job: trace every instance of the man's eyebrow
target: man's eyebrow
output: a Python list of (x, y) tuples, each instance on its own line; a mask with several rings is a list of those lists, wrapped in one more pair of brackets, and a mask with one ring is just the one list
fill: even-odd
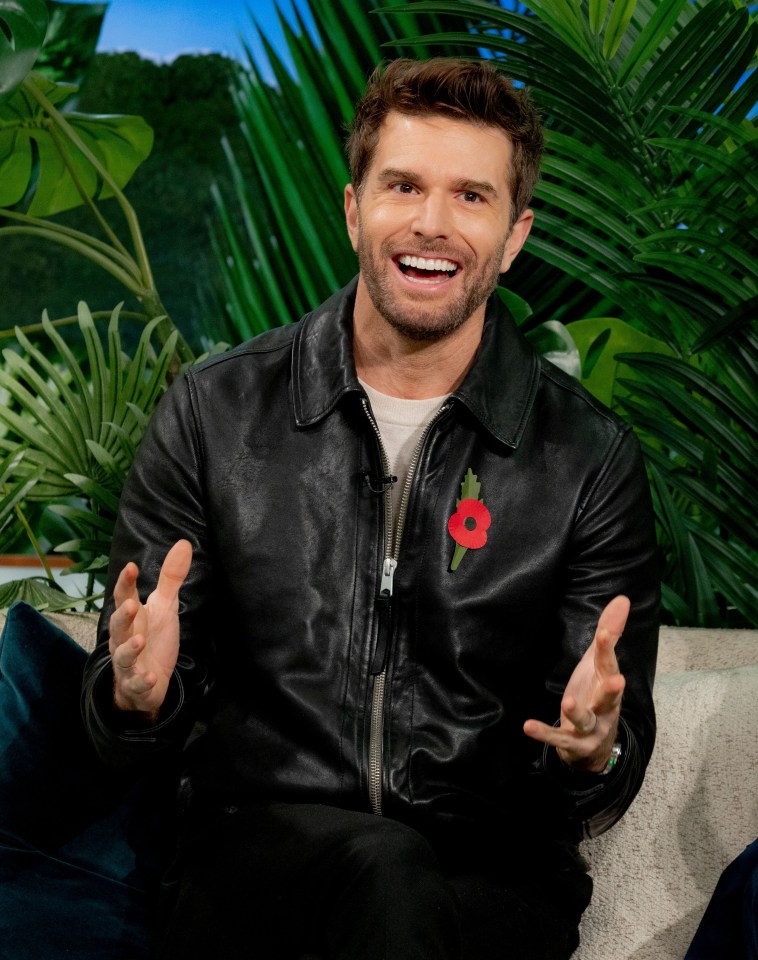
[(377, 178), (382, 182), (387, 183), (395, 181), (400, 181), (412, 183), (417, 182), (421, 179), (420, 174), (414, 171), (401, 169), (392, 167), (388, 167), (380, 171)]
[(494, 185), (488, 181), (482, 181), (466, 179), (461, 179), (455, 182), (455, 188), (462, 192), (472, 192), (485, 195), (497, 201), (499, 196), (498, 192)]
[[(465, 192), (475, 192), (489, 197), (494, 200), (499, 199), (499, 193), (493, 184), (488, 181), (482, 181), (465, 178), (461, 178), (453, 182), (453, 187), (456, 191)], [(378, 180), (382, 183), (400, 182), (417, 183), (423, 179), (420, 173), (412, 170), (389, 167), (378, 172)]]

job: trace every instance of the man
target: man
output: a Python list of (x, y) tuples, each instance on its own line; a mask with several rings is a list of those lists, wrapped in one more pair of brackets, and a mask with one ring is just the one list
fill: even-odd
[(299, 323), (272, 331), (190, 373), (166, 395), (150, 425), (122, 497), (100, 640), (85, 677), (84, 714), (95, 745), (112, 764), (161, 759), (183, 745), (189, 803), (161, 957), (423, 959), (568, 958), (592, 887), (574, 845), (618, 820), (640, 786), (655, 737), (651, 689), (657, 634), (657, 589), (649, 492), (632, 432), (565, 375), (533, 354), (492, 291), (525, 242), (534, 216), (528, 208), (543, 138), (529, 98), (487, 64), (444, 60), (395, 62), (374, 74), (357, 109), (349, 144), (352, 183), (345, 189), (345, 221), (361, 267), (358, 278)]

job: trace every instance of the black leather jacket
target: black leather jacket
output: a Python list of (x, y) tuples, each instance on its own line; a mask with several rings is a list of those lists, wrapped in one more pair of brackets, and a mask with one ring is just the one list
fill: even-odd
[[(535, 832), (570, 840), (605, 829), (622, 814), (639, 788), (653, 746), (655, 726), (651, 692), (656, 650), (658, 589), (650, 496), (636, 440), (630, 429), (557, 368), (536, 356), (495, 297), (489, 302), (482, 343), (471, 370), (425, 434), (408, 490), (399, 545), (393, 541), (379, 479), (387, 473), (367, 399), (356, 378), (350, 345), (355, 281), (301, 321), (269, 332), (191, 371), (160, 401), (125, 487), (112, 551), (108, 593), (127, 559), (139, 563), (143, 596), (152, 589), (164, 553), (177, 538), (188, 537), (195, 547), (192, 569), (181, 595), (181, 656), (160, 721), (153, 729), (133, 728), (112, 710), (107, 628), (113, 600), (105, 603), (99, 647), (89, 660), (84, 687), (84, 717), (97, 750), (112, 763), (122, 765), (181, 746), (197, 720), (184, 755), (193, 792), (210, 802), (239, 803), (263, 798), (326, 803), (376, 811), (422, 827)], [(565, 681), (591, 640), (600, 610), (618, 592), (630, 596), (633, 610), (617, 653), (627, 682), (622, 713), (623, 760), (608, 777), (574, 774), (521, 730), (526, 718), (556, 721)], [(484, 547), (467, 550), (455, 572), (450, 570), (455, 544), (447, 528), (468, 469), (476, 473), (491, 521)]]

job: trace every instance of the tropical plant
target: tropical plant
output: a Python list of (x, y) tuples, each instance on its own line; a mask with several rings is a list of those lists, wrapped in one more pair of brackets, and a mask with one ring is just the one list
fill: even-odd
[[(754, 60), (758, 29), (745, 4), (724, 0), (621, 0), (557, 5), (544, 0), (498, 7), (474, 0), (453, 5), (467, 19), (466, 30), (444, 35), (450, 43), (481, 44), (516, 78), (531, 85), (546, 115), (550, 144), (537, 194), (540, 210), (529, 248), (547, 267), (596, 291), (592, 312), (611, 310), (614, 322), (597, 319), (568, 324), (587, 365), (605, 354), (607, 369), (603, 389), (638, 429), (650, 470), (662, 546), (665, 608), (676, 622), (712, 625), (736, 617), (758, 624), (758, 599), (753, 583), (757, 545), (751, 466), (756, 459), (755, 342), (754, 318), (758, 285), (758, 237), (753, 213), (758, 183), (754, 175), (758, 138), (751, 116), (758, 91)], [(618, 341), (622, 337), (652, 336), (657, 350)], [(452, 3), (413, 3), (413, 10), (448, 11)], [(544, 294), (531, 300), (536, 315), (552, 307)]]
[[(53, 0), (0, 0), (0, 239), (19, 233), (72, 249), (109, 272), (140, 301), (145, 313), (136, 315), (145, 325), (134, 355), (129, 358), (121, 343), (118, 324), (120, 309), (104, 312), (109, 319), (107, 357), (87, 306), (81, 302), (76, 320), (83, 338), (85, 359), (81, 362), (55, 328), (72, 318), (52, 322), (45, 313), (41, 326), (47, 338), (48, 356), (26, 336), (37, 331), (37, 324), (15, 329), (17, 347), (4, 350), (0, 381), (5, 399), (0, 411), (0, 545), (16, 544), (23, 531), (47, 574), (40, 584), (19, 580), (3, 588), (0, 606), (22, 596), (48, 608), (63, 608), (73, 601), (56, 589), (40, 540), (40, 530), (48, 531), (50, 545), (76, 560), (72, 571), (88, 571), (92, 594), (95, 576), (105, 567), (121, 487), (151, 410), (170, 378), (195, 357), (169, 318), (156, 288), (136, 215), (122, 189), (152, 148), (152, 130), (140, 117), (87, 115), (59, 109), (78, 88), (59, 79), (69, 71), (79, 75), (94, 51), (105, 5), (57, 3)], [(89, 209), (99, 236), (62, 225), (51, 217), (80, 204)], [(112, 197), (126, 222), (131, 252), (110, 224), (102, 203)], [(154, 336), (162, 346), (156, 358), (151, 342)], [(46, 74), (30, 72), (36, 61)]]
[(372, 66), (385, 56), (451, 53), (492, 57), (515, 80), (529, 84), (546, 120), (548, 149), (536, 197), (537, 225), (509, 277), (509, 286), (531, 305), (515, 310), (525, 330), (534, 331), (547, 321), (563, 321), (582, 361), (579, 372), (587, 387), (631, 419), (641, 439), (649, 467), (659, 529), (667, 617), (680, 624), (758, 623), (758, 600), (751, 576), (758, 549), (754, 527), (751, 463), (755, 461), (755, 308), (758, 289), (755, 159), (758, 141), (751, 117), (758, 86), (754, 57), (758, 29), (745, 3), (734, 0), (578, 0), (386, 2), (372, 15), (370, 0), (306, 0), (318, 36), (311, 36), (300, 17), (293, 28), (283, 22), (294, 74), (269, 43), (265, 47), (274, 85), (250, 53), (235, 96), (252, 161), (252, 174), (228, 151), (237, 186), (233, 203), (216, 192), (221, 228), (214, 240), (224, 274), (226, 307), (241, 337), (299, 316), (351, 276), (356, 264), (342, 227), (341, 190), (348, 176), (340, 145), (345, 125)]
[[(158, 294), (136, 214), (122, 190), (141, 162), (149, 155), (154, 133), (140, 116), (96, 116), (61, 111), (62, 104), (76, 93), (78, 86), (50, 78), (60, 76), (61, 50), (77, 48), (69, 41), (66, 45), (64, 24), (87, 25), (86, 49), (94, 52), (92, 21), (97, 20), (97, 32), (105, 8), (99, 4), (97, 14), (82, 9), (91, 5), (52, 3), (54, 28), (50, 36), (50, 48), (44, 47), (50, 19), (46, 0), (0, 0), (0, 72), (0, 243), (4, 235), (27, 235), (72, 249), (111, 274), (142, 303), (146, 319), (162, 317), (157, 334), (163, 342), (176, 331)], [(90, 210), (97, 233), (91, 234), (55, 223), (50, 216), (83, 204)], [(115, 199), (128, 231), (131, 250), (122, 241), (104, 213), (102, 200)], [(195, 358), (180, 334), (172, 369)], [(48, 75), (31, 70), (45, 49), (41, 65)], [(82, 46), (75, 67), (81, 67)]]
[[(0, 506), (0, 533), (21, 503), (42, 503), (63, 521), (61, 529), (69, 531), (56, 548), (77, 561), (70, 572), (101, 573), (106, 564), (122, 485), (152, 410), (163, 391), (178, 334), (171, 334), (156, 357), (151, 342), (161, 318), (155, 318), (144, 327), (134, 356), (128, 358), (122, 347), (118, 324), (120, 308), (113, 310), (108, 328), (106, 353), (87, 305), (80, 302), (77, 321), (84, 341), (86, 359), (81, 363), (45, 314), (42, 320), (50, 351), (35, 346), (19, 328), (16, 333), (24, 354), (8, 347), (3, 353), (6, 366), (0, 370), (0, 387), (6, 391), (8, 400), (0, 409), (0, 422), (8, 429), (0, 438), (0, 450), (6, 457), (0, 472), (0, 487), (6, 490)], [(50, 591), (44, 595), (45, 603), (63, 606), (72, 602)], [(50, 583), (52, 578), (32, 530), (27, 529)], [(48, 352), (62, 359), (49, 359)]]

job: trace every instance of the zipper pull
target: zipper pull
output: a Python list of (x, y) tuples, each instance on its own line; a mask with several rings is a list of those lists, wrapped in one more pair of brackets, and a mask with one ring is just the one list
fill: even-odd
[(392, 610), (391, 603), (392, 599), (394, 574), (397, 566), (397, 561), (393, 558), (388, 557), (384, 561), (379, 593), (376, 599), (378, 618), (377, 641), (369, 672), (373, 675), (378, 675), (385, 669), (392, 631)]
[(392, 598), (393, 590), (394, 573), (397, 567), (397, 562), (394, 558), (388, 557), (384, 561), (380, 586), (380, 596)]

